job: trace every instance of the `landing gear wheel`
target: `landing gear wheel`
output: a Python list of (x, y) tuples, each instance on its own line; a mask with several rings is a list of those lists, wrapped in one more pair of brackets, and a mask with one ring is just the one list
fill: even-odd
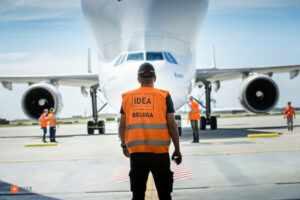
[(104, 134), (105, 132), (105, 124), (104, 120), (100, 120), (102, 121), (98, 121), (98, 126), (99, 128), (98, 127), (99, 134)]
[(206, 130), (206, 118), (205, 117), (201, 117), (200, 120), (200, 130)]
[(181, 119), (181, 115), (175, 115), (175, 119), (177, 124), (179, 135), (180, 137), (182, 134), (182, 128)]
[(88, 135), (89, 134), (94, 134), (94, 127), (93, 129), (94, 125), (94, 122), (92, 121), (88, 121), (87, 126)]
[(211, 123), (210, 121), (211, 130), (213, 130), (217, 129), (217, 117), (215, 116), (211, 116)]

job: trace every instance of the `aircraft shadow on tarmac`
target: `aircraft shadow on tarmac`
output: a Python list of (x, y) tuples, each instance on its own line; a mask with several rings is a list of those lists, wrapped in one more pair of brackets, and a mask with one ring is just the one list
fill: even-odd
[[(284, 133), (278, 131), (281, 130), (285, 130), (288, 128), (285, 126), (273, 126), (271, 127), (257, 127), (237, 128), (222, 128), (215, 130), (209, 130), (211, 129), (204, 130), (200, 130), (199, 133), (200, 140), (203, 139), (213, 139), (240, 138), (244, 138), (248, 136), (248, 134), (257, 134), (274, 133), (274, 131), (270, 132), (269, 130), (272, 129), (277, 129), (276, 133), (280, 135)], [(181, 141), (190, 140), (194, 139), (193, 138), (192, 128), (190, 127), (186, 127), (182, 128), (182, 134), (180, 138)], [(260, 131), (262, 130), (267, 130), (269, 131)], [(296, 127), (300, 127), (300, 126), (293, 126)], [(259, 129), (259, 131), (257, 130), (255, 129)]]
[[(216, 130), (212, 130), (208, 129), (203, 131), (199, 129), (199, 133), (200, 139), (217, 139), (236, 138), (240, 138), (247, 137), (248, 134), (255, 134), (274, 133), (274, 131), (271, 132), (267, 131), (262, 131), (260, 130), (264, 130), (277, 129), (276, 133), (280, 135), (284, 133), (278, 131), (281, 130), (286, 130), (288, 126), (270, 126), (268, 127), (256, 127), (234, 128), (220, 128)], [(80, 136), (81, 137), (94, 137), (101, 136), (101, 137), (105, 136), (118, 135), (117, 131), (113, 133), (100, 134), (96, 133), (92, 135), (89, 135), (85, 133), (83, 134), (66, 134), (62, 133), (63, 131), (60, 132), (60, 133), (55, 136), (58, 138), (63, 138), (76, 137)], [(182, 136), (179, 138), (182, 140), (191, 140), (193, 137), (192, 132), (192, 128), (190, 127), (183, 127), (182, 130)], [(32, 135), (24, 135), (4, 136), (0, 136), (0, 138), (26, 138), (39, 139), (42, 137), (42, 133), (40, 136)], [(300, 125), (294, 125), (294, 128), (299, 127), (300, 127)], [(256, 131), (256, 129), (259, 129), (260, 131)]]
[(11, 192), (11, 188), (13, 185), (11, 184), (0, 180), (0, 194), (1, 198), (0, 199), (30, 199), (49, 200), (59, 200), (59, 199), (35, 193), (31, 191), (25, 189), (25, 187), (31, 187), (29, 186), (20, 186), (18, 191), (17, 193), (13, 193)]

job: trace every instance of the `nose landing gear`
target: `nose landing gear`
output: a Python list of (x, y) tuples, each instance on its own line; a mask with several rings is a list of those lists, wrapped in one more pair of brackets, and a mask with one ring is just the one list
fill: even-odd
[(90, 88), (90, 94), (92, 101), (93, 119), (95, 121), (88, 121), (87, 126), (87, 130), (88, 134), (94, 134), (94, 130), (98, 130), (99, 134), (105, 134), (105, 121), (103, 120), (98, 121), (98, 114), (107, 104), (106, 102), (97, 112), (97, 93), (98, 85), (95, 85)]

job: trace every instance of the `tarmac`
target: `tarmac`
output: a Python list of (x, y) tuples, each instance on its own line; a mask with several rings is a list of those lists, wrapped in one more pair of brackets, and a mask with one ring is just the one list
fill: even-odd
[[(196, 199), (213, 200), (241, 199), (246, 200), (260, 199), (265, 200), (270, 199), (283, 200), (300, 199), (300, 120), (296, 119), (293, 131), (288, 131), (285, 124), (286, 120), (281, 116), (259, 116), (261, 117), (218, 118), (218, 130), (213, 130), (200, 131), (200, 144), (192, 143), (192, 131), (190, 125), (186, 121), (182, 121), (183, 127), (183, 132), (180, 140), (183, 157), (183, 163), (179, 165), (171, 164), (174, 172), (174, 186), (172, 196), (174, 200), (192, 200)], [(102, 135), (96, 134), (87, 136), (86, 125), (63, 125), (57, 128), (57, 139), (59, 143), (55, 146), (25, 146), (29, 144), (41, 144), (42, 131), (37, 126), (23, 127), (0, 127), (0, 199), (31, 199), (55, 200), (60, 199), (84, 200), (97, 199), (122, 200), (131, 199), (131, 194), (128, 176), (129, 168), (129, 160), (123, 156), (117, 132), (117, 123), (106, 123), (106, 134)], [(153, 179), (150, 174), (147, 184), (146, 199), (158, 199)], [(278, 137), (262, 137), (248, 138), (248, 134), (270, 134), (278, 133)], [(18, 192), (10, 190), (14, 184), (18, 188)], [(172, 154), (173, 147), (169, 150)]]

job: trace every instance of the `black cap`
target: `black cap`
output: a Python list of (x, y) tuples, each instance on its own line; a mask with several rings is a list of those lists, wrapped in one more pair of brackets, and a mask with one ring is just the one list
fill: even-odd
[(138, 77), (143, 78), (151, 78), (156, 76), (154, 68), (150, 63), (143, 63), (139, 68), (138, 73)]

